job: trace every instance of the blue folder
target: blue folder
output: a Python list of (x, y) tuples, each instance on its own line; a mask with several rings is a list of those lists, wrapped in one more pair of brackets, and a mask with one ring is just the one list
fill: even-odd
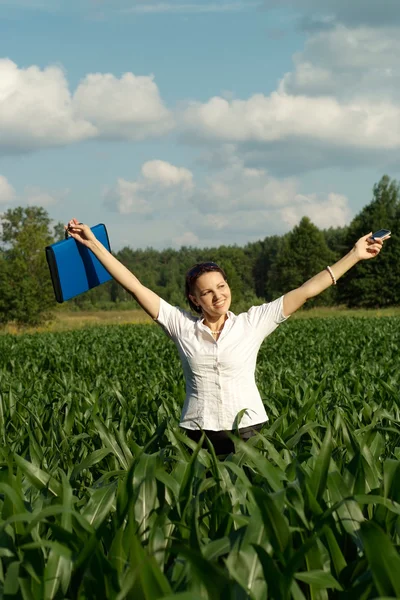
[[(90, 250), (80, 243), (75, 241), (72, 237), (68, 238), (46, 247), (46, 256), (49, 267), (55, 295), (57, 302), (61, 303), (85, 292), (112, 279), (110, 275), (100, 262)], [(104, 224), (99, 224), (91, 228), (91, 229), (98, 240), (110, 251), (110, 247), (109, 240), (106, 228)]]

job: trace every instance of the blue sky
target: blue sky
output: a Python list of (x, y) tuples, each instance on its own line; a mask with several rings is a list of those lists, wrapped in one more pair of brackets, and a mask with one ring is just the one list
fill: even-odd
[(113, 248), (204, 246), (249, 242), (289, 230), (306, 214), (320, 227), (344, 225), (370, 201), (372, 186), (384, 173), (400, 178), (400, 73), (397, 60), (400, 50), (400, 6), (396, 0), (382, 0), (377, 11), (375, 0), (327, 0), (322, 5), (316, 0), (249, 1), (133, 0), (0, 0), (0, 211), (20, 205), (42, 204), (54, 220), (65, 222), (73, 216), (90, 224), (107, 223)]

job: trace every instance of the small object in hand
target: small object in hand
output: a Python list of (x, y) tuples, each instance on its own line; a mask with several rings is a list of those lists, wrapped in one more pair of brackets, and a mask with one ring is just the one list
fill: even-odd
[(387, 229), (383, 229), (376, 231), (371, 237), (371, 239), (375, 240), (377, 239), (381, 239), (382, 241), (390, 237), (391, 233), (391, 231)]

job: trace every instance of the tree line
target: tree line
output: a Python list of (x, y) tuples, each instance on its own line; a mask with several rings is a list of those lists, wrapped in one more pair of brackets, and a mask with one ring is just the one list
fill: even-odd
[[(376, 261), (364, 261), (346, 274), (337, 286), (331, 288), (310, 302), (307, 306), (326, 306), (337, 304), (353, 307), (384, 307), (400, 304), (400, 247), (398, 243), (400, 218), (400, 184), (385, 174), (373, 188), (372, 199), (351, 222), (348, 226), (320, 230), (306, 216), (288, 233), (281, 236), (269, 236), (262, 240), (240, 247), (235, 245), (206, 248), (183, 247), (179, 250), (169, 249), (158, 251), (151, 248), (136, 251), (126, 246), (114, 255), (124, 264), (146, 285), (172, 304), (187, 307), (183, 292), (185, 272), (196, 262), (215, 261), (225, 269), (232, 291), (232, 311), (239, 312), (248, 309), (251, 305), (269, 301), (298, 286), (349, 251), (357, 239), (370, 231), (385, 228), (392, 230), (392, 238), (385, 246), (385, 250)], [(56, 304), (44, 251), (45, 246), (64, 237), (62, 223), (54, 225), (46, 210), (41, 207), (19, 207), (6, 211), (2, 216), (2, 230), (0, 240), (0, 323), (14, 321), (20, 324), (37, 324), (49, 318)], [(127, 292), (113, 280), (70, 301), (69, 308), (75, 310), (136, 308), (137, 304)]]

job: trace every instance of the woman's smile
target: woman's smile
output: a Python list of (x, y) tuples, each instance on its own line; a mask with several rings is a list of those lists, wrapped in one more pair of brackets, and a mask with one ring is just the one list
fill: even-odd
[(214, 307), (219, 308), (220, 308), (225, 304), (225, 300), (221, 300), (216, 303), (214, 303)]

